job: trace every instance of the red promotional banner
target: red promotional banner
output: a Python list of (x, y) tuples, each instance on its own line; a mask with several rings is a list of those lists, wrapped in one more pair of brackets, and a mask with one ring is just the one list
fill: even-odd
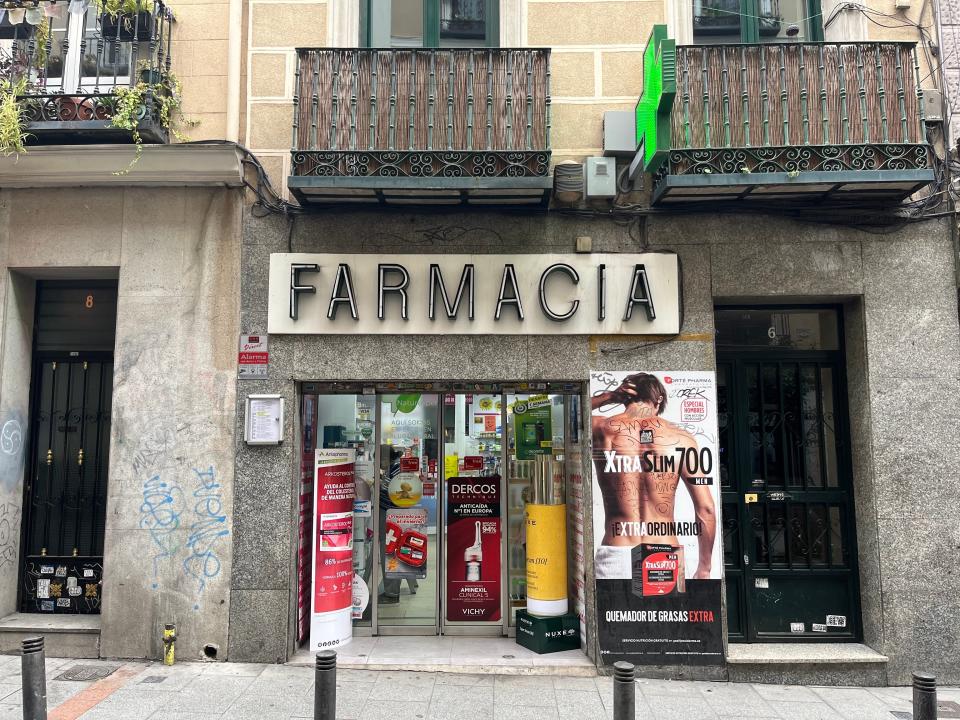
[(456, 477), (447, 479), (447, 585), (446, 594), (447, 620), (455, 622), (499, 621), (501, 617), (501, 558), (500, 475), (486, 477)]
[(312, 650), (335, 647), (350, 641), (352, 634), (351, 618), (353, 567), (353, 508), (355, 493), (354, 470), (354, 449), (316, 449), (316, 475), (314, 498), (314, 565), (311, 632), (310, 643)]

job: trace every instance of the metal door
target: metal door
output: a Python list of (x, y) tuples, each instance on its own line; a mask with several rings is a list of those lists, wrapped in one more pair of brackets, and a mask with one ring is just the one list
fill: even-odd
[(840, 351), (803, 351), (784, 347), (718, 353), (720, 452), (728, 626), (732, 641), (858, 640), (860, 624), (851, 469), (846, 419), (843, 369)]
[(41, 356), (35, 361), (27, 480), (25, 492), (20, 605), (24, 612), (99, 613), (100, 608), (112, 393), (113, 359), (111, 353), (75, 353)]

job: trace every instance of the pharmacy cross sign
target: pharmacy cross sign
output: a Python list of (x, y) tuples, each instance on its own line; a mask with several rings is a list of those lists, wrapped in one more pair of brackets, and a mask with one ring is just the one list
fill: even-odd
[(637, 150), (643, 153), (643, 168), (645, 172), (652, 173), (658, 170), (666, 158), (670, 148), (671, 112), (676, 92), (676, 40), (667, 38), (667, 25), (654, 25), (644, 52), (643, 61), (643, 92), (636, 106), (636, 130)]

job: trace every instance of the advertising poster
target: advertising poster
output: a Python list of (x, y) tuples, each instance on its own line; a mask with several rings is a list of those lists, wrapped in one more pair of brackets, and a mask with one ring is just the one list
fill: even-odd
[(425, 579), (427, 575), (428, 542), (427, 527), (428, 513), (426, 508), (391, 508), (386, 510), (384, 543), (385, 563), (385, 577), (389, 579)]
[(512, 407), (514, 418), (516, 438), (516, 451), (518, 460), (532, 460), (536, 455), (552, 453), (552, 403), (548, 395), (533, 395), (526, 399), (516, 401)]
[(454, 477), (447, 480), (447, 620), (455, 622), (484, 621), (500, 621), (501, 577), (500, 541), (501, 537), (500, 499), (500, 475), (484, 477)]
[(314, 529), (313, 538), (314, 562), (310, 646), (312, 651), (337, 647), (350, 641), (352, 637), (353, 577), (353, 516), (355, 493), (355, 449), (316, 449), (315, 454)]
[(719, 516), (720, 509), (715, 376), (713, 372), (620, 371), (591, 373), (590, 385), (592, 412), (596, 597), (600, 653), (605, 665), (622, 659), (635, 664), (718, 664), (723, 661), (721, 607), (722, 555)]

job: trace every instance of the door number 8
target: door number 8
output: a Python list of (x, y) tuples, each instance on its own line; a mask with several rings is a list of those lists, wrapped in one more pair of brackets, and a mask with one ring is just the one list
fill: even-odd
[(85, 299), (85, 303), (84, 304), (87, 309), (90, 309), (94, 307), (94, 297), (92, 294), (88, 294)]

